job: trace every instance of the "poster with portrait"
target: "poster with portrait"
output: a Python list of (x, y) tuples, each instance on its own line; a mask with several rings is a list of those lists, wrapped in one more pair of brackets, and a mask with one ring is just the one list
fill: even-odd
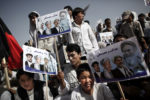
[(23, 45), (23, 69), (26, 71), (34, 73), (50, 74), (52, 74), (56, 75), (57, 73), (57, 64), (56, 60), (50, 52), (48, 52), (45, 50), (40, 49), (28, 46)]
[(59, 35), (66, 33), (69, 33), (71, 30), (71, 24), (70, 17), (67, 10), (63, 9), (64, 10), (61, 10), (48, 14), (38, 17), (36, 21), (37, 30), (38, 30), (40, 34), (38, 34), (38, 36), (41, 40), (42, 39), (54, 36)]
[(94, 64), (97, 63), (98, 63), (99, 68), (100, 72), (100, 77), (97, 79), (95, 80), (98, 82), (106, 82), (119, 81), (132, 79), (142, 77), (144, 77), (149, 75), (149, 72), (145, 62), (142, 56), (139, 45), (138, 44), (136, 37), (132, 37), (124, 41), (119, 42), (106, 47), (107, 48), (100, 49), (90, 53), (87, 56), (88, 62), (91, 67), (93, 70), (94, 73), (95, 71)]
[(100, 38), (100, 42), (102, 42), (106, 44), (107, 45), (111, 45), (113, 42), (113, 33), (111, 32), (102, 32), (104, 33), (99, 33)]
[(144, 0), (145, 6), (150, 6), (150, 0)]
[(54, 41), (55, 37), (47, 37), (49, 38), (39, 39), (38, 42), (38, 48), (43, 49), (49, 50), (51, 53), (55, 54), (55, 51), (54, 53), (55, 50), (54, 51), (55, 46), (55, 39)]

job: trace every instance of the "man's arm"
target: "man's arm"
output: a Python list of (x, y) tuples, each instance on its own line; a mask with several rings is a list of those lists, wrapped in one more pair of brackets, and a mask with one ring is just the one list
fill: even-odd
[(62, 95), (67, 94), (65, 93), (69, 92), (70, 88), (70, 86), (68, 82), (64, 79), (64, 74), (61, 70), (59, 73), (58, 71), (58, 76), (57, 76), (60, 83), (60, 85), (58, 89), (59, 94)]
[(66, 84), (64, 80), (64, 73), (61, 71), (59, 71), (58, 74), (58, 79), (60, 83), (60, 86), (62, 90), (66, 87)]
[(95, 36), (94, 33), (89, 25), (88, 24), (89, 28), (88, 26), (89, 33), (89, 37), (93, 46), (93, 47), (95, 50), (99, 49), (97, 41)]

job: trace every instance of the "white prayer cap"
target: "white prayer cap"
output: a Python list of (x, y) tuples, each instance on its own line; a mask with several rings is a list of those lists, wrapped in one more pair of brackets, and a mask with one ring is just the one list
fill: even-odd
[(99, 23), (103, 24), (102, 18), (101, 20), (100, 18), (97, 22), (97, 24), (101, 24)]
[(131, 11), (134, 16), (134, 21), (137, 21), (138, 19), (137, 13), (135, 11)]
[(28, 17), (31, 18), (33, 16), (39, 17), (40, 15), (37, 11), (33, 11), (29, 13)]

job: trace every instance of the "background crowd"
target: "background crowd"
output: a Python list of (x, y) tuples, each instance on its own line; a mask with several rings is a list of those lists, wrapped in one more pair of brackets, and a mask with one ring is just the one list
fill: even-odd
[[(102, 72), (100, 72), (99, 66), (97, 62), (93, 63), (92, 66), (87, 64), (87, 59), (86, 57), (88, 53), (94, 50), (100, 49), (113, 44), (117, 42), (122, 41), (135, 36), (137, 38), (142, 54), (143, 58), (145, 61), (149, 70), (150, 66), (150, 48), (149, 50), (150, 44), (150, 12), (147, 12), (147, 14), (142, 13), (138, 15), (133, 11), (125, 11), (121, 14), (121, 18), (116, 20), (116, 24), (114, 27), (111, 23), (111, 18), (106, 18), (103, 22), (101, 18), (97, 23), (96, 30), (90, 27), (90, 20), (85, 20), (83, 16), (86, 16), (86, 11), (89, 7), (82, 9), (84, 8), (77, 7), (73, 9), (71, 6), (65, 6), (64, 9), (67, 9), (68, 13), (69, 13), (72, 24), (72, 32), (57, 36), (57, 45), (60, 63), (61, 70), (58, 70), (58, 75), (48, 75), (48, 86), (47, 88), (45, 82), (33, 77), (36, 76), (32, 73), (26, 72), (22, 69), (16, 70), (12, 70), (8, 69), (11, 86), (15, 88), (6, 89), (4, 80), (5, 80), (4, 68), (6, 64), (1, 61), (0, 72), (0, 84), (1, 90), (0, 92), (1, 96), (0, 100), (47, 100), (45, 99), (51, 100), (55, 99), (56, 100), (100, 100), (98, 99), (107, 100), (123, 100), (116, 82), (107, 83), (105, 84), (101, 83), (101, 77), (105, 78)], [(131, 100), (142, 100), (140, 99), (147, 100), (150, 96), (150, 81), (149, 77), (142, 78), (120, 82), (122, 88), (125, 95), (126, 99)], [(37, 12), (33, 11), (29, 15), (30, 26), (29, 31), (31, 38), (25, 45), (37, 47), (40, 40), (38, 37), (39, 34), (44, 33), (37, 29), (36, 28), (35, 19), (41, 15)], [(99, 35), (104, 32), (113, 32), (113, 40), (110, 45), (105, 42), (101, 41), (100, 36)], [(54, 40), (50, 42), (50, 48), (53, 49), (52, 51), (48, 50), (49, 52), (56, 53), (55, 47)], [(119, 56), (114, 62), (119, 65), (117, 60), (123, 60)], [(91, 71), (91, 68), (94, 69), (94, 72)], [(103, 60), (102, 64), (105, 65), (105, 63)], [(67, 59), (70, 59), (68, 64)], [(50, 35), (54, 33), (49, 32)]]

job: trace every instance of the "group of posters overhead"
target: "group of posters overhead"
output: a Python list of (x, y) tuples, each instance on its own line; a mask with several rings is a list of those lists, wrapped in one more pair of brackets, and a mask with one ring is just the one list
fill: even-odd
[[(149, 73), (148, 69), (144, 60), (138, 43), (136, 37), (130, 38), (124, 41), (122, 41), (117, 43), (113, 43), (113, 36), (112, 32), (107, 32), (103, 33), (100, 33), (100, 42), (103, 42), (110, 46), (105, 47), (105, 48), (94, 51), (91, 52), (87, 54), (87, 58), (88, 62), (93, 70), (92, 65), (94, 62), (98, 62), (102, 78), (101, 77), (100, 82), (110, 82), (114, 81), (127, 80), (142, 77), (148, 76), (150, 74)], [(67, 11), (68, 10), (61, 10), (56, 12), (42, 16), (38, 17), (36, 24), (37, 28), (40, 32), (39, 39), (38, 48), (31, 47), (23, 45), (24, 54), (23, 52), (23, 67), (25, 71), (36, 73), (48, 74), (52, 74), (56, 75), (57, 73), (57, 64), (54, 53), (54, 40), (55, 36), (61, 36), (62, 34), (71, 32), (71, 23), (69, 15)], [(92, 70), (94, 74), (94, 72), (96, 71)], [(45, 49), (47, 50), (42, 50)]]

